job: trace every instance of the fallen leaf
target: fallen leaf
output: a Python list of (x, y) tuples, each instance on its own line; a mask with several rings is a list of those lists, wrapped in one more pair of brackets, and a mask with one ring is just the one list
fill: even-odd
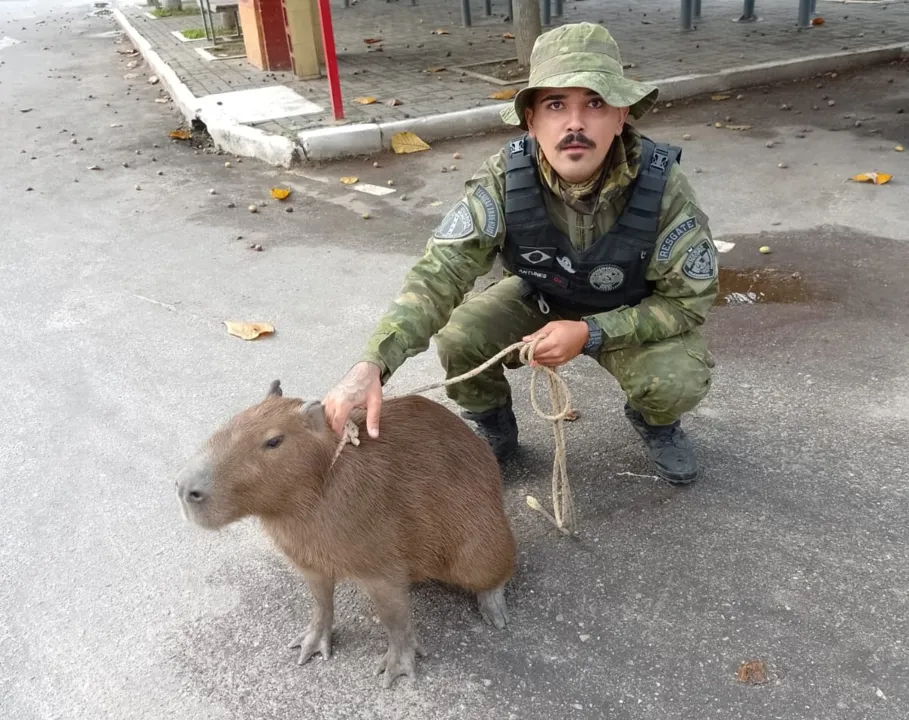
[(740, 664), (736, 674), (739, 682), (757, 685), (768, 682), (765, 663), (762, 661), (748, 661)]
[(729, 130), (738, 131), (743, 131), (751, 129), (753, 127), (750, 125), (733, 125), (727, 124), (722, 126)]
[(505, 39), (515, 39), (515, 36), (511, 33), (505, 33), (501, 36)]
[(169, 136), (170, 138), (182, 140), (189, 140), (192, 136), (190, 131), (183, 129), (178, 129), (176, 130), (170, 131)]
[(436, 73), (444, 71), (446, 69), (443, 67), (431, 67), (424, 70), (424, 72), (429, 73)]
[(394, 134), (391, 139), (391, 145), (394, 152), (398, 154), (404, 154), (422, 151), (431, 149), (424, 141), (413, 133), (408, 131), (403, 131)]
[(382, 42), (382, 39), (372, 38), (364, 38), (364, 43), (368, 44), (372, 44)]
[(811, 24), (815, 26), (819, 26), (824, 24), (825, 22), (823, 18), (819, 17), (816, 17), (812, 19)]
[(493, 92), (487, 97), (491, 99), (506, 100), (513, 98), (517, 94), (517, 90), (510, 88)]
[(20, 109), (20, 113), (28, 113), (32, 111), (34, 109), (32, 108), (23, 108), (25, 109)]
[(227, 327), (228, 333), (245, 340), (251, 340), (256, 338), (263, 334), (270, 334), (275, 332), (274, 326), (269, 323), (259, 322), (249, 322), (223, 321)]
[(86, 168), (89, 170), (96, 171), (100, 171), (101, 169), (101, 167), (97, 165), (93, 165)]
[(851, 179), (858, 182), (869, 182), (878, 185), (888, 183), (891, 179), (891, 175), (883, 173), (872, 172), (870, 173), (864, 173), (853, 176)]
[(717, 94), (711, 96), (711, 100), (714, 101), (723, 101), (728, 99), (732, 96), (725, 94)]
[(350, 185), (354, 184), (358, 182), (358, 177), (352, 176), (346, 176), (340, 178), (340, 182), (346, 185)]
[(449, 31), (442, 29), (436, 29), (438, 30), (433, 30), (431, 34), (438, 35), (446, 35), (450, 34)]
[(156, 76), (150, 76), (148, 80), (148, 84), (153, 85), (154, 85), (158, 84), (159, 80), (160, 79)]
[(902, 145), (898, 145), (893, 149), (897, 152), (902, 152), (904, 151), (904, 147)]
[(155, 103), (164, 104), (168, 104), (169, 100), (165, 98), (155, 98)]
[(372, 104), (376, 102), (376, 97), (366, 96), (364, 97), (354, 97), (354, 101), (362, 105)]
[(289, 189), (275, 187), (271, 189), (270, 193), (273, 198), (279, 200), (284, 200), (289, 196), (291, 192)]
[(580, 416), (577, 410), (572, 409), (566, 414), (565, 421), (572, 422), (577, 420)]
[(390, 107), (393, 107), (398, 106), (402, 104), (401, 101), (395, 98), (391, 98), (393, 99), (386, 100), (384, 104)]

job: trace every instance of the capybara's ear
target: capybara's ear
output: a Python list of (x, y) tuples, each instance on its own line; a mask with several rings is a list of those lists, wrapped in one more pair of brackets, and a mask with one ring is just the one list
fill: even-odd
[(300, 409), (300, 413), (304, 418), (307, 425), (311, 430), (319, 432), (327, 427), (324, 414), (324, 408), (320, 400), (311, 400), (303, 403)]
[(271, 382), (266, 397), (276, 396), (280, 397), (284, 395), (281, 388), (281, 383), (280, 379), (276, 379)]

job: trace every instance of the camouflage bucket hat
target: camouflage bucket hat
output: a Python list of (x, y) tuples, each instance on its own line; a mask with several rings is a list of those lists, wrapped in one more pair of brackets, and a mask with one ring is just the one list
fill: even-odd
[(558, 87), (583, 87), (596, 92), (612, 107), (630, 107), (630, 117), (640, 118), (656, 104), (659, 88), (624, 77), (623, 68), (618, 46), (608, 30), (601, 25), (585, 22), (561, 26), (540, 35), (535, 42), (531, 55), (529, 84), (515, 96), (513, 105), (503, 109), (500, 114), (504, 122), (527, 129), (523, 112), (530, 102), (536, 89)]

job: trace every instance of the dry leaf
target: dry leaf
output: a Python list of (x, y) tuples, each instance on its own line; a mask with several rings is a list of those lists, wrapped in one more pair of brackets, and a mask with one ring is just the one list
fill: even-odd
[(401, 101), (395, 98), (391, 98), (393, 99), (386, 100), (384, 104), (390, 107), (393, 107), (398, 106), (402, 104)]
[(766, 667), (764, 661), (751, 661), (741, 663), (738, 668), (736, 674), (739, 682), (756, 685), (765, 684), (768, 680), (766, 672)]
[(569, 411), (564, 419), (568, 422), (572, 422), (577, 420), (580, 416), (577, 410), (573, 409)]
[(442, 29), (433, 30), (431, 34), (440, 35), (446, 35), (450, 34), (449, 31)]
[(729, 130), (738, 131), (743, 131), (751, 129), (753, 127), (750, 125), (733, 125), (727, 124), (722, 126)]
[(436, 73), (444, 71), (446, 69), (443, 67), (429, 67), (431, 68), (427, 68), (424, 72), (429, 73)]
[(365, 97), (354, 97), (354, 101), (362, 105), (372, 104), (376, 102), (376, 97), (367, 96)]
[(716, 101), (723, 101), (728, 99), (732, 96), (725, 94), (717, 94), (711, 96), (711, 100)]
[(825, 22), (823, 18), (819, 17), (816, 17), (812, 19), (811, 24), (815, 26), (819, 26), (824, 24)]
[(192, 135), (190, 131), (183, 129), (179, 129), (170, 132), (169, 135), (170, 138), (182, 140), (186, 140), (190, 139)]
[(372, 38), (366, 38), (362, 41), (367, 44), (372, 44), (382, 42), (382, 39)]
[(391, 139), (391, 146), (395, 153), (399, 154), (403, 154), (429, 150), (431, 147), (415, 134), (407, 131), (403, 131), (394, 134)]
[(251, 340), (256, 338), (263, 334), (269, 334), (275, 332), (274, 326), (269, 323), (261, 322), (248, 322), (224, 321), (228, 331), (230, 334), (245, 340)]
[(513, 98), (517, 94), (517, 90), (509, 88), (493, 92), (487, 97), (491, 99), (506, 100)]
[(358, 182), (358, 177), (352, 176), (346, 176), (340, 178), (340, 182), (346, 185), (350, 185), (354, 184)]
[(273, 198), (279, 200), (284, 200), (289, 196), (291, 192), (289, 189), (275, 187), (271, 189), (270, 193)]
[(858, 182), (870, 182), (877, 185), (888, 183), (891, 179), (891, 175), (883, 173), (872, 172), (870, 173), (864, 173), (853, 176), (851, 179)]
[(515, 39), (515, 36), (511, 33), (505, 33), (501, 36), (505, 39)]
[(904, 151), (904, 147), (902, 145), (898, 145), (893, 149), (897, 152), (902, 152)]

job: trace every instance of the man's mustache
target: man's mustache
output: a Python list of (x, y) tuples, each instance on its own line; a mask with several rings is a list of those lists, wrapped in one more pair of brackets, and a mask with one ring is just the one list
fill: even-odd
[(558, 150), (562, 150), (571, 145), (579, 145), (594, 148), (596, 147), (594, 142), (588, 138), (582, 133), (572, 133), (567, 135), (560, 141), (556, 147)]

